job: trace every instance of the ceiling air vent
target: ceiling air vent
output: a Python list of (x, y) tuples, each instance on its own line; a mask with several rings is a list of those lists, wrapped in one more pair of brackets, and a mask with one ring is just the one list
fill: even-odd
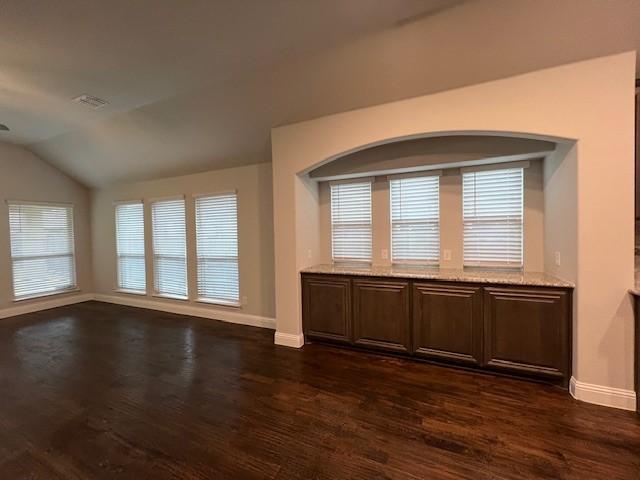
[(99, 109), (109, 104), (107, 101), (87, 94), (83, 94), (72, 99), (76, 103), (82, 104), (95, 110)]

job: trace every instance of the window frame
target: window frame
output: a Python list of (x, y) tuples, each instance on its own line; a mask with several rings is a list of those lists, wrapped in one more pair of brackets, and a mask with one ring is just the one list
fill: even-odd
[[(147, 259), (146, 226), (146, 211), (145, 213), (146, 206), (144, 200), (127, 200), (114, 202), (114, 221), (115, 231), (116, 253), (116, 278), (114, 291), (133, 295), (147, 296), (148, 290)], [(120, 258), (122, 257), (139, 258), (139, 255), (121, 255), (118, 251), (118, 207), (125, 206), (128, 205), (140, 205), (142, 209), (142, 222), (143, 244), (143, 252), (142, 257), (144, 268), (144, 274), (145, 278), (144, 283), (144, 290), (127, 289), (120, 285)]]
[[(373, 184), (375, 179), (370, 177), (361, 178), (338, 181), (333, 181), (329, 183), (330, 206), (331, 248), (331, 255), (332, 263), (337, 264), (359, 264), (370, 265), (373, 261)], [(354, 185), (357, 184), (366, 184), (369, 188), (369, 210), (368, 214), (369, 218), (369, 223), (351, 222), (343, 222), (343, 225), (358, 226), (364, 226), (369, 228), (369, 255), (368, 259), (351, 257), (346, 257), (336, 258), (335, 234), (334, 209), (334, 187), (339, 187), (345, 185)]]
[[(240, 264), (239, 260), (240, 254), (239, 217), (239, 196), (237, 190), (223, 191), (193, 195), (194, 201), (194, 218), (195, 254), (196, 276), (196, 302), (234, 308), (241, 308), (242, 291), (240, 275)], [(229, 196), (231, 195), (235, 196), (236, 216), (236, 253), (235, 262), (237, 267), (238, 287), (238, 298), (235, 302), (222, 299), (215, 299), (202, 296), (200, 292), (200, 271), (199, 266), (200, 254), (198, 248), (198, 200), (216, 197)], [(219, 257), (222, 259), (226, 259), (230, 257)]]
[[(6, 199), (7, 211), (8, 230), (9, 242), (9, 258), (10, 260), (8, 270), (11, 276), (12, 302), (18, 302), (46, 297), (66, 294), (70, 293), (79, 292), (77, 274), (75, 224), (75, 207), (72, 203), (40, 201), (12, 200)], [(11, 228), (11, 206), (27, 206), (64, 208), (68, 210), (68, 230), (71, 235), (70, 242), (71, 250), (69, 254), (31, 255), (21, 259), (50, 258), (57, 258), (61, 257), (70, 258), (72, 266), (71, 270), (72, 278), (71, 284), (69, 287), (23, 295), (16, 295), (15, 272), (15, 265), (16, 260), (13, 253), (13, 244)]]
[[(529, 166), (529, 162), (518, 162), (507, 164), (495, 164), (484, 166), (465, 168), (461, 169), (462, 195), (462, 253), (463, 269), (494, 269), (516, 271), (524, 271), (525, 261), (525, 182), (525, 169)], [(467, 260), (465, 253), (467, 249), (466, 235), (467, 223), (465, 219), (465, 175), (474, 174), (478, 174), (501, 171), (504, 170), (520, 170), (520, 176), (520, 252), (519, 256), (520, 262), (517, 264), (507, 261), (493, 261)]]
[[(188, 226), (187, 217), (187, 203), (184, 195), (175, 195), (166, 197), (154, 198), (148, 200), (149, 206), (151, 213), (151, 234), (152, 262), (153, 279), (152, 288), (152, 296), (154, 297), (185, 301), (190, 300), (189, 279)], [(153, 208), (154, 204), (172, 201), (182, 201), (184, 206), (184, 238), (185, 252), (184, 256), (185, 266), (185, 288), (186, 294), (182, 295), (170, 293), (163, 293), (158, 290), (157, 263), (157, 258), (161, 257), (168, 258), (183, 258), (178, 256), (160, 255), (156, 253), (156, 243), (157, 236), (155, 232), (154, 210)]]
[[(387, 177), (389, 201), (389, 236), (390, 258), (392, 265), (407, 266), (413, 265), (422, 266), (437, 267), (440, 265), (441, 255), (440, 207), (440, 178), (442, 174), (442, 170), (432, 170), (409, 174), (392, 175)], [(394, 253), (395, 253), (394, 244), (394, 226), (393, 203), (393, 182), (400, 182), (404, 180), (423, 178), (427, 177), (436, 178), (437, 200), (437, 220), (435, 223), (437, 226), (437, 258), (424, 260), (418, 259), (396, 259)], [(409, 224), (424, 224), (429, 225), (434, 223), (433, 221), (425, 220), (419, 221), (400, 221), (400, 223)]]

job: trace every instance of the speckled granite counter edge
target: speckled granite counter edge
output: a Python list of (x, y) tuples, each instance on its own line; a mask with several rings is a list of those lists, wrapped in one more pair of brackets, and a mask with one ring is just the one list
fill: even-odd
[(389, 267), (374, 266), (366, 268), (362, 267), (338, 266), (327, 264), (323, 264), (304, 268), (300, 273), (317, 274), (362, 276), (416, 279), (443, 281), (456, 281), (460, 282), (494, 284), (532, 286), (566, 288), (575, 288), (575, 284), (545, 273), (533, 272), (516, 273), (491, 270), (484, 271), (482, 270), (466, 271), (458, 269), (452, 269)]

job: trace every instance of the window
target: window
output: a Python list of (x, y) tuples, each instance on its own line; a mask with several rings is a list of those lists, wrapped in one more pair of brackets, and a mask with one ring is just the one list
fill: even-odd
[(395, 263), (438, 263), (440, 255), (439, 208), (439, 176), (432, 176), (410, 177), (390, 179), (392, 261)]
[(238, 245), (237, 224), (237, 197), (235, 193), (217, 195), (198, 197), (196, 201), (196, 234), (198, 293), (199, 299), (218, 303), (239, 305)]
[(145, 255), (144, 232), (144, 208), (142, 202), (118, 203), (115, 208), (116, 232), (117, 268), (118, 272), (117, 283), (118, 289), (135, 293), (146, 293)]
[(371, 203), (371, 181), (354, 183), (339, 183), (331, 185), (331, 210), (332, 232), (332, 257), (334, 261), (343, 262), (355, 261), (370, 262), (372, 257), (372, 226)]
[(523, 263), (523, 168), (508, 168), (499, 170), (475, 171), (463, 173), (464, 266), (503, 267), (522, 267)]
[(73, 222), (73, 206), (20, 203), (9, 202), (10, 240), (14, 295), (16, 300), (73, 290), (76, 286)]
[(186, 239), (185, 210), (185, 203), (184, 198), (155, 201), (151, 206), (152, 216), (154, 282), (155, 294), (162, 296), (185, 299), (188, 297), (187, 282)]

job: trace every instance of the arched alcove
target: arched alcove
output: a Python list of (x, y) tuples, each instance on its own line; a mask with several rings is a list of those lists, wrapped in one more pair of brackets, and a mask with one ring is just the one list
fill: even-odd
[(308, 163), (296, 173), (303, 176), (308, 175), (313, 178), (312, 172), (321, 171), (328, 166), (370, 155), (380, 160), (393, 158), (438, 155), (448, 156), (460, 161), (487, 158), (496, 158), (509, 155), (547, 153), (555, 149), (555, 145), (576, 142), (575, 138), (562, 137), (543, 133), (503, 130), (487, 130), (467, 129), (469, 130), (428, 131), (399, 136), (376, 139), (329, 154), (324, 158), (318, 159), (312, 164)]
[(558, 141), (566, 142), (566, 139), (541, 139), (513, 134), (497, 133), (480, 135), (475, 132), (468, 132), (428, 134), (415, 138), (386, 140), (375, 145), (368, 145), (350, 152), (338, 155), (325, 161), (320, 165), (306, 172), (312, 180), (318, 181), (331, 179), (352, 178), (374, 174), (393, 174), (443, 168), (461, 167), (484, 164), (509, 162), (526, 159), (543, 158), (554, 151)]
[[(377, 266), (388, 266), (392, 264), (391, 254), (390, 189), (389, 176), (435, 172), (439, 178), (439, 234), (441, 255), (438, 263), (441, 268), (463, 268), (462, 169), (471, 167), (494, 168), (517, 166), (523, 167), (523, 209), (522, 270), (529, 272), (545, 271), (544, 258), (554, 254), (545, 252), (545, 181), (544, 168), (548, 158), (557, 158), (555, 141), (499, 134), (478, 135), (473, 132), (459, 132), (448, 135), (430, 135), (409, 139), (396, 139), (359, 149), (344, 155), (339, 155), (302, 175), (309, 189), (314, 190), (313, 182), (318, 182), (319, 231), (316, 262), (332, 263), (330, 182), (363, 179), (372, 182), (371, 208), (372, 222), (372, 265)], [(568, 140), (562, 139), (560, 145), (569, 144)]]
[[(634, 164), (633, 111), (635, 54), (629, 53), (578, 63), (469, 87), (352, 111), (273, 129), (272, 145), (276, 266), (276, 343), (291, 346), (303, 345), (299, 271), (320, 261), (320, 224), (318, 183), (310, 178), (310, 172), (338, 159), (386, 144), (423, 138), (453, 136), (499, 136), (553, 142), (557, 147), (546, 156), (545, 181), (545, 250), (544, 267), (547, 272), (575, 283), (573, 360), (576, 385), (596, 385), (628, 390), (633, 388), (632, 332), (633, 316), (628, 290), (634, 286), (633, 246), (634, 242)], [(582, 396), (607, 396), (585, 388)], [(552, 252), (561, 252), (561, 265), (555, 264)]]

